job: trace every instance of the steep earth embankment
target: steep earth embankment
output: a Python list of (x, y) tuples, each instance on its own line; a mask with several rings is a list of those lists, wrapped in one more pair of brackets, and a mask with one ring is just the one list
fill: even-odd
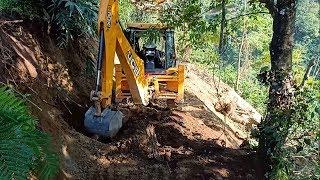
[[(128, 121), (116, 137), (111, 140), (97, 141), (87, 136), (82, 124), (84, 113), (90, 105), (89, 96), (94, 80), (92, 73), (91, 59), (96, 51), (96, 42), (91, 40), (81, 40), (62, 51), (46, 34), (39, 33), (39, 27), (23, 24), (8, 24), (0, 26), (0, 83), (14, 88), (27, 102), (32, 112), (39, 120), (39, 127), (52, 135), (56, 150), (60, 156), (61, 169), (57, 179), (219, 179), (257, 179), (255, 156), (255, 152), (251, 150), (240, 148), (247, 137), (252, 124), (256, 124), (259, 116), (251, 106), (247, 104), (240, 98), (227, 86), (222, 83), (218, 84), (223, 90), (217, 89), (217, 82), (212, 79), (205, 79), (208, 75), (202, 70), (194, 65), (187, 65), (188, 73), (186, 84), (185, 102), (174, 109), (152, 105), (148, 107), (138, 107), (131, 105), (124, 105), (122, 109)], [(225, 98), (228, 91), (238, 100), (229, 100), (235, 98)]]

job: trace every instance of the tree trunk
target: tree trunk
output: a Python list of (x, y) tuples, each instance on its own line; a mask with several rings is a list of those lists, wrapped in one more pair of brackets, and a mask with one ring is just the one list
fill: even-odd
[(183, 53), (182, 58), (183, 62), (190, 62), (190, 61), (192, 50), (191, 44), (187, 44), (182, 50)]
[(260, 127), (259, 149), (263, 159), (266, 164), (265, 171), (267, 172), (276, 171), (275, 168), (279, 168), (279, 157), (281, 157), (281, 148), (283, 145), (288, 132), (288, 128), (291, 121), (291, 107), (293, 95), (293, 78), (291, 73), (292, 69), (293, 38), (296, 10), (296, 0), (279, 0), (275, 2), (270, 0), (267, 1), (263, 0), (273, 17), (273, 37), (270, 45), (271, 65), (271, 70), (269, 80), (270, 84), (268, 105), (267, 110), (267, 115)]
[(239, 50), (237, 65), (237, 77), (236, 82), (235, 91), (239, 93), (239, 85), (240, 81), (241, 69), (241, 64), (242, 52), (244, 40), (244, 36), (243, 35), (241, 42)]
[[(237, 77), (236, 82), (235, 91), (239, 93), (239, 88), (241, 72), (241, 63), (242, 55), (244, 55), (244, 57), (248, 57), (243, 52), (245, 40), (247, 36), (247, 19), (248, 18), (244, 17), (243, 22), (243, 31), (240, 45), (238, 57), (237, 68)], [(243, 1), (244, 9), (244, 14), (246, 13), (247, 7), (247, 0), (245, 0)], [(249, 52), (244, 52), (247, 53)]]
[(222, 0), (222, 16), (221, 20), (220, 35), (219, 50), (220, 56), (224, 51), (225, 42), (225, 38), (226, 22), (226, 6), (227, 0)]
[(320, 76), (320, 60), (319, 57), (314, 68), (312, 69), (314, 69), (312, 75), (314, 77), (317, 79), (320, 79), (319, 74)]
[(303, 88), (303, 87), (308, 79), (310, 75), (311, 71), (316, 64), (316, 60), (315, 58), (311, 60), (308, 65), (302, 81), (299, 87), (299, 89)]

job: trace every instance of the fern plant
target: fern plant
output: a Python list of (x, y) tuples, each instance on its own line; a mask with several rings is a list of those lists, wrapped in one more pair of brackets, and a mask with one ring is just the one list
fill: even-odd
[(0, 87), (0, 92), (0, 179), (26, 179), (30, 176), (30, 172), (36, 175), (41, 179), (52, 179), (58, 171), (58, 159), (56, 154), (52, 150), (49, 136), (36, 128), (36, 121), (28, 112), (28, 110), (23, 101), (16, 97), (11, 91), (4, 87)]

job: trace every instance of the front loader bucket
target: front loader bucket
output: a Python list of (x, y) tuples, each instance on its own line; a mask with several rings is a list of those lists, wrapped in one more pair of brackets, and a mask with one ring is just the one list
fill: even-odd
[(87, 131), (93, 134), (98, 135), (104, 137), (114, 137), (120, 129), (122, 126), (122, 122), (123, 116), (122, 112), (118, 111), (114, 111), (110, 109), (106, 109), (102, 112), (101, 116), (96, 116), (96, 111), (94, 107), (92, 107), (86, 112), (85, 116), (84, 125)]

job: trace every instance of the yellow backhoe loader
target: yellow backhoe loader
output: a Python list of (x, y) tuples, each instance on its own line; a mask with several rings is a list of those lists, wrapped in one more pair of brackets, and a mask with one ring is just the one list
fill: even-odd
[[(139, 23), (129, 24), (125, 31), (121, 26), (119, 20), (119, 12), (118, 0), (100, 0), (100, 5), (98, 23), (99, 37), (100, 35), (99, 46), (99, 50), (97, 64), (96, 88), (91, 92), (91, 99), (95, 104), (86, 112), (85, 116), (84, 125), (89, 132), (96, 135), (104, 137), (111, 137), (115, 136), (122, 126), (122, 122), (123, 114), (117, 108), (117, 103), (130, 99), (136, 104), (147, 106), (151, 100), (157, 99), (172, 100), (179, 102), (183, 101), (184, 91), (184, 65), (176, 65), (174, 38), (174, 30), (162, 24), (149, 24)], [(155, 44), (151, 43), (147, 44), (143, 44), (143, 36), (150, 30), (158, 32), (162, 43), (163, 51), (159, 50)], [(114, 60), (118, 58), (118, 63)]]

